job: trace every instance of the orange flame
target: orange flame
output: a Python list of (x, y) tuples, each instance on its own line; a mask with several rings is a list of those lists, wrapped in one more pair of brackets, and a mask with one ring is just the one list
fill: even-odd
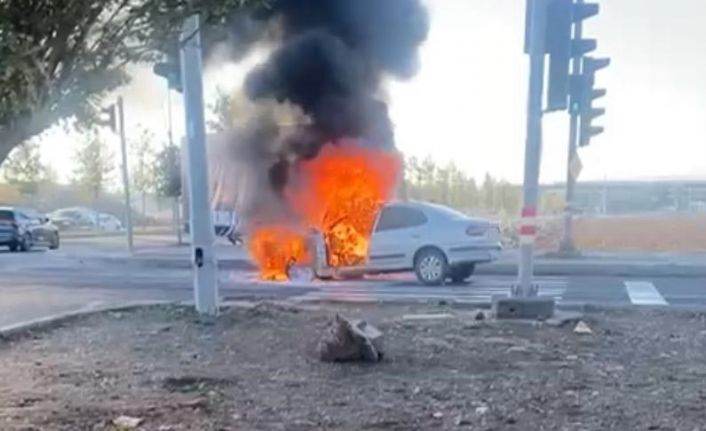
[(307, 246), (305, 237), (298, 232), (283, 226), (265, 226), (255, 230), (249, 240), (249, 250), (251, 255), (257, 263), (260, 270), (261, 277), (266, 280), (285, 281), (288, 277), (288, 268), (294, 264), (307, 264), (311, 262), (311, 257)]
[[(286, 188), (284, 194), (287, 203), (298, 217), (303, 231), (313, 228), (322, 233), (327, 250), (327, 264), (334, 267), (361, 265), (367, 257), (370, 239), (378, 211), (392, 197), (402, 164), (397, 154), (366, 147), (353, 140), (343, 140), (325, 146), (315, 159), (300, 162), (296, 167), (296, 177)], [(280, 226), (267, 226), (257, 230), (250, 240), (251, 253), (261, 269), (261, 274), (264, 278), (281, 280), (286, 278), (287, 264), (291, 261), (302, 262), (306, 260), (310, 263), (311, 253), (306, 249), (307, 239), (297, 232), (284, 229)]]

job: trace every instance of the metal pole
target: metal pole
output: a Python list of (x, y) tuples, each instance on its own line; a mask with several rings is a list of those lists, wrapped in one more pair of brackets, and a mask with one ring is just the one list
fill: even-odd
[(536, 288), (532, 283), (534, 260), (533, 262), (534, 242), (536, 234), (536, 222), (542, 137), (542, 101), (544, 77), (544, 71), (546, 16), (546, 0), (527, 0), (531, 13), (529, 23), (531, 27), (529, 34), (530, 68), (527, 113), (524, 180), (522, 218), (520, 229), (520, 257), (517, 286), (513, 289), (513, 296), (528, 297), (537, 295)]
[(194, 298), (197, 311), (203, 314), (215, 315), (218, 311), (218, 294), (216, 261), (213, 248), (214, 238), (213, 222), (210, 209), (205, 136), (202, 71), (202, 57), (199, 15), (191, 15), (184, 23), (180, 39), (181, 69), (183, 81), (186, 127), (188, 175), (190, 179), (188, 183), (191, 243), (194, 274)]
[[(570, 109), (570, 123), (568, 149), (566, 187), (563, 236), (560, 245), (560, 251), (571, 254), (576, 253), (574, 234), (573, 214), (575, 206), (574, 198), (575, 194), (576, 177), (572, 174), (571, 169), (572, 163), (577, 154), (577, 148), (579, 117), (579, 111), (573, 100), (571, 100)], [(581, 55), (577, 55), (573, 57), (571, 72), (571, 76), (579, 76), (581, 72)], [(574, 27), (574, 40), (580, 40), (582, 37), (582, 20), (579, 20)], [(577, 5), (583, 3), (583, 0), (576, 0)]]
[(127, 234), (127, 241), (128, 249), (131, 253), (133, 250), (133, 229), (131, 203), (129, 185), (126, 142), (125, 131), (124, 105), (122, 96), (119, 96), (117, 100), (119, 121), (119, 131), (121, 147), (122, 165), (122, 175), (124, 191), (125, 207), (126, 214), (125, 214)]

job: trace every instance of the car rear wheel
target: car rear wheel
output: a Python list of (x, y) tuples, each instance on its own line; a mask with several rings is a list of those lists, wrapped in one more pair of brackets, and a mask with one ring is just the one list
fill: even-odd
[(442, 284), (446, 278), (446, 275), (448, 271), (446, 257), (442, 251), (436, 248), (430, 248), (432, 247), (420, 250), (415, 260), (415, 271), (417, 278), (422, 284), (433, 286)]
[(455, 266), (450, 268), (449, 275), (453, 283), (461, 283), (467, 280), (473, 273), (475, 269), (475, 264), (473, 263)]
[(31, 236), (29, 233), (25, 233), (27, 234), (24, 234), (21, 241), (20, 242), (19, 247), (22, 252), (30, 252), (33, 246), (33, 241)]
[(8, 246), (10, 251), (12, 252), (16, 252), (19, 248), (19, 244), (17, 243), (13, 243)]
[(60, 243), (60, 239), (58, 231), (57, 233), (54, 233), (51, 241), (49, 247), (50, 250), (55, 250), (59, 249)]

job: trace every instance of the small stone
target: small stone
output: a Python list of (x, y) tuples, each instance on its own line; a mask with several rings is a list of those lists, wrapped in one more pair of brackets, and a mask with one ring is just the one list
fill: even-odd
[(438, 419), (442, 419), (444, 415), (443, 414), (442, 412), (435, 412), (432, 414), (433, 418)]
[(481, 310), (480, 310), (475, 313), (474, 320), (479, 321), (485, 320), (486, 318), (485, 312)]
[(578, 360), (578, 356), (576, 355), (568, 355), (567, 354), (566, 359), (570, 361), (574, 361)]
[(489, 407), (486, 405), (481, 405), (477, 407), (476, 406), (475, 413), (479, 415), (483, 415), (487, 413), (489, 411)]
[(330, 323), (325, 334), (321, 338), (317, 348), (319, 359), (325, 362), (360, 361), (378, 362), (383, 358), (382, 345), (382, 333), (374, 326), (362, 320), (352, 320), (346, 319), (337, 314)]
[(583, 321), (579, 321), (574, 328), (574, 333), (578, 334), (579, 335), (592, 335), (593, 333), (592, 329), (584, 322)]
[(464, 416), (460, 416), (456, 418), (455, 422), (456, 426), (466, 426), (471, 425), (471, 421), (469, 419), (462, 417)]
[(418, 386), (413, 389), (413, 393), (414, 395), (418, 395), (421, 391), (420, 386), (419, 388)]
[(237, 421), (241, 420), (243, 416), (240, 414), (236, 414), (238, 413), (234, 414), (233, 413), (232, 418), (233, 420)]
[(137, 428), (141, 424), (143, 420), (140, 418), (122, 415), (113, 420), (113, 424), (120, 429), (127, 430), (132, 430)]

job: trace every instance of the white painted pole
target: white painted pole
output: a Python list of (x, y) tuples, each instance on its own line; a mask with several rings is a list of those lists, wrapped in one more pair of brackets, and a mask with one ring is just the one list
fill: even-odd
[(214, 252), (214, 230), (211, 215), (209, 194), (205, 136), (202, 71), (202, 55), (199, 16), (193, 15), (185, 21), (180, 39), (181, 51), (181, 73), (185, 105), (188, 175), (190, 179), (188, 186), (191, 244), (194, 275), (194, 295), (196, 308), (199, 313), (213, 315), (218, 314), (218, 300), (217, 267)]

